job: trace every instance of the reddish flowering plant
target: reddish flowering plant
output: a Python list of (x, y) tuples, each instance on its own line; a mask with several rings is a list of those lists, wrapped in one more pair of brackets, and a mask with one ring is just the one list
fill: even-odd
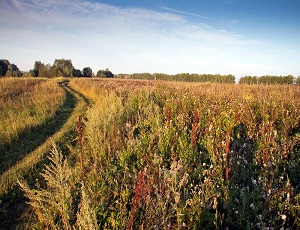
[(171, 118), (171, 107), (168, 107), (167, 111), (166, 120), (167, 118), (167, 123), (170, 124)]
[(139, 176), (138, 174), (137, 182), (135, 186), (134, 193), (134, 201), (132, 210), (130, 216), (129, 223), (127, 227), (127, 229), (132, 229), (134, 221), (135, 216), (137, 212), (141, 201), (145, 201), (147, 196), (151, 193), (151, 180), (150, 182), (148, 177), (146, 176), (144, 171), (140, 171)]
[(192, 133), (191, 137), (192, 141), (192, 145), (195, 150), (197, 142), (197, 138), (198, 124), (200, 119), (199, 117), (199, 113), (197, 109), (195, 109), (194, 114), (194, 120), (192, 124)]

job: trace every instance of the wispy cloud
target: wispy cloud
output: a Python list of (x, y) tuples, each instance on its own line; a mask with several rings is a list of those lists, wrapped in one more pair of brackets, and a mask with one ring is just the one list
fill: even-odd
[[(0, 5), (1, 22), (0, 27), (0, 48), (3, 58), (11, 59), (22, 69), (27, 70), (32, 67), (35, 60), (40, 60), (44, 62), (51, 62), (56, 58), (71, 58), (76, 68), (82, 68), (86, 65), (90, 65), (94, 71), (100, 68), (108, 67), (117, 72), (164, 72), (168, 73), (189, 72), (213, 72), (230, 73), (238, 58), (234, 50), (238, 50), (242, 56), (244, 46), (254, 43), (239, 35), (219, 28), (215, 28), (206, 23), (196, 23), (181, 15), (188, 15), (208, 19), (202, 15), (179, 11), (164, 7), (167, 12), (156, 11), (149, 9), (129, 7), (124, 8), (102, 3), (98, 3), (87, 0), (1, 0)], [(215, 68), (218, 62), (218, 69)]]
[(161, 7), (161, 8), (166, 10), (169, 11), (176, 13), (187, 15), (201, 18), (206, 19), (208, 19), (208, 17), (198, 14), (187, 12), (174, 9), (167, 7)]

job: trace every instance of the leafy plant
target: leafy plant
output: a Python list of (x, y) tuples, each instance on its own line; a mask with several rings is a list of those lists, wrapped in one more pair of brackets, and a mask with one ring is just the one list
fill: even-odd
[(25, 181), (20, 181), (19, 184), (24, 192), (26, 197), (30, 200), (29, 203), (33, 208), (42, 226), (46, 227), (50, 227), (52, 229), (71, 229), (71, 223), (74, 218), (74, 210), (72, 192), (72, 169), (68, 165), (66, 159), (64, 160), (61, 152), (54, 146), (51, 152), (49, 157), (50, 165), (46, 165), (43, 173), (40, 173), (45, 181), (46, 187), (44, 188), (38, 188), (40, 185), (38, 181), (36, 189), (31, 189)]

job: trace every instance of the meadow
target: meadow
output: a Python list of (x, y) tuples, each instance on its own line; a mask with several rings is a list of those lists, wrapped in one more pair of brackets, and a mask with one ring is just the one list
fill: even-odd
[(50, 81), (45, 79), (25, 78), (4, 78), (0, 80), (0, 149), (1, 155), (0, 157), (1, 161), (0, 166), (1, 172), (11, 164), (13, 165), (17, 159), (18, 161), (21, 156), (12, 156), (11, 146), (16, 144), (15, 142), (24, 136), (27, 136), (36, 130), (45, 123), (48, 119), (52, 118), (57, 110), (62, 107), (66, 96), (63, 89), (57, 87), (57, 82), (54, 80)]
[(23, 215), (22, 223), (26, 228), (43, 229), (230, 229), (296, 229), (300, 227), (300, 106), (300, 87), (295, 85), (241, 85), (206, 83), (178, 83), (174, 82), (109, 79), (71, 79), (67, 86), (85, 100), (88, 105), (82, 114), (73, 119), (72, 129), (76, 130), (74, 139), (68, 142), (58, 144), (54, 141), (52, 150), (48, 154), (48, 161), (37, 170), (40, 174), (18, 175), (18, 188), (28, 201), (27, 213), (33, 213), (30, 219)]

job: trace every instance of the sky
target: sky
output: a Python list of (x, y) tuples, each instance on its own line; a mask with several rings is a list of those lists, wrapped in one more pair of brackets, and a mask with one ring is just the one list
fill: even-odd
[(18, 66), (20, 70), (25, 71), (32, 69), (35, 61), (53, 64), (54, 60), (60, 58), (71, 59), (75, 68), (91, 67), (94, 73), (101, 69), (109, 68), (114, 74), (125, 73), (157, 72), (170, 74), (187, 73), (234, 74), (237, 78), (247, 75), (258, 76), (267, 75), (286, 75), (291, 74), (297, 77), (300, 73), (300, 0), (0, 0), (0, 59), (7, 59)]

